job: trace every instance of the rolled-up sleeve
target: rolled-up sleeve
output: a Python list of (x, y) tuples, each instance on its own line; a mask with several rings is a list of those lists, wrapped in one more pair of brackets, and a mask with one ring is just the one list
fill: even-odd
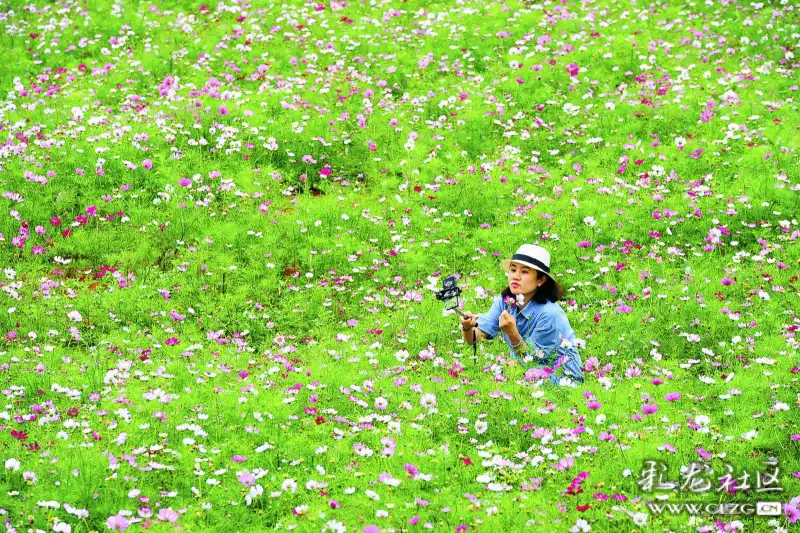
[(499, 319), (503, 309), (502, 296), (497, 296), (488, 312), (478, 317), (477, 326), (485, 335), (486, 333), (487, 340), (493, 339), (499, 332)]

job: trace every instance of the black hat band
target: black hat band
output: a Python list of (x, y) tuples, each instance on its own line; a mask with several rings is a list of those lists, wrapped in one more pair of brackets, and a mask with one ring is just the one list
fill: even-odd
[(514, 254), (511, 259), (511, 261), (523, 261), (534, 265), (539, 268), (545, 273), (549, 274), (550, 268), (542, 262), (534, 258), (527, 255), (521, 254)]

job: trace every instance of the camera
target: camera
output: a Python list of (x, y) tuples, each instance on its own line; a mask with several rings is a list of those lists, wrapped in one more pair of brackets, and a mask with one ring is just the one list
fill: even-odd
[(444, 279), (443, 284), (443, 288), (439, 291), (435, 291), (436, 298), (441, 301), (445, 301), (445, 310), (453, 310), (463, 318), (470, 318), (458, 308), (459, 303), (458, 298), (461, 293), (461, 289), (457, 285), (455, 274)]

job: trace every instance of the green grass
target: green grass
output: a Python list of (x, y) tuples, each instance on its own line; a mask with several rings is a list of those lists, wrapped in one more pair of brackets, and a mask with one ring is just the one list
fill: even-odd
[[(797, 416), (798, 183), (793, 41), (797, 18), (785, 5), (642, 5), (622, 3), (352, 2), (346, 6), (268, 3), (247, 8), (179, 1), (126, 4), (116, 17), (109, 2), (28, 7), (0, 0), (0, 47), (6, 51), (0, 73), (1, 265), (4, 312), (0, 314), (0, 392), (0, 513), (10, 528), (25, 530), (103, 531), (112, 517), (134, 520), (127, 529), (203, 531), (371, 531), (445, 530), (659, 531), (701, 527), (774, 531), (794, 524), (790, 508), (781, 517), (660, 515), (648, 508), (654, 497), (636, 484), (646, 460), (662, 460), (676, 478), (682, 466), (701, 459), (714, 470), (708, 493), (665, 492), (671, 502), (790, 501), (800, 493)], [(465, 310), (482, 313), (505, 285), (498, 263), (527, 242), (545, 246), (567, 295), (561, 303), (579, 340), (587, 379), (579, 390), (528, 381), (500, 339), (480, 346), (476, 357), (426, 285), (458, 272)], [(770, 455), (780, 460), (780, 494), (755, 493), (755, 476)], [(752, 476), (753, 489), (729, 495), (715, 489), (728, 466)], [(580, 471), (588, 475), (577, 494), (565, 493)], [(263, 491), (248, 503), (248, 473)], [(421, 406), (422, 393), (436, 394), (436, 409)], [(175, 94), (159, 94), (166, 77), (173, 76)], [(714, 117), (702, 123), (699, 115), (712, 100)], [(112, 50), (110, 38), (126, 38), (125, 46)], [(261, 64), (270, 68), (260, 79), (250, 79)], [(566, 73), (571, 62), (582, 69), (574, 79)], [(657, 404), (657, 413), (642, 415), (644, 404)]]

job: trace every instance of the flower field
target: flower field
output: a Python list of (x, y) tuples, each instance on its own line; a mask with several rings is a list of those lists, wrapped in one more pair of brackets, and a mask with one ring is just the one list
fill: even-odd
[[(799, 9), (793, 0), (587, 1), (355, 0), (262, 2), (165, 0), (0, 0), (0, 388), (0, 519), (6, 532), (170, 531), (481, 532), (512, 531), (791, 531), (800, 517), (800, 230)], [(448, 275), (457, 275), (464, 311), (485, 313), (508, 282), (499, 264), (524, 243), (539, 244), (552, 253), (552, 271), (567, 291), (561, 304), (577, 336), (586, 379), (579, 388), (557, 387), (514, 360), (500, 338), (473, 348), (463, 342), (458, 317), (433, 295)], [(768, 512), (730, 511), (761, 502), (778, 505)]]

